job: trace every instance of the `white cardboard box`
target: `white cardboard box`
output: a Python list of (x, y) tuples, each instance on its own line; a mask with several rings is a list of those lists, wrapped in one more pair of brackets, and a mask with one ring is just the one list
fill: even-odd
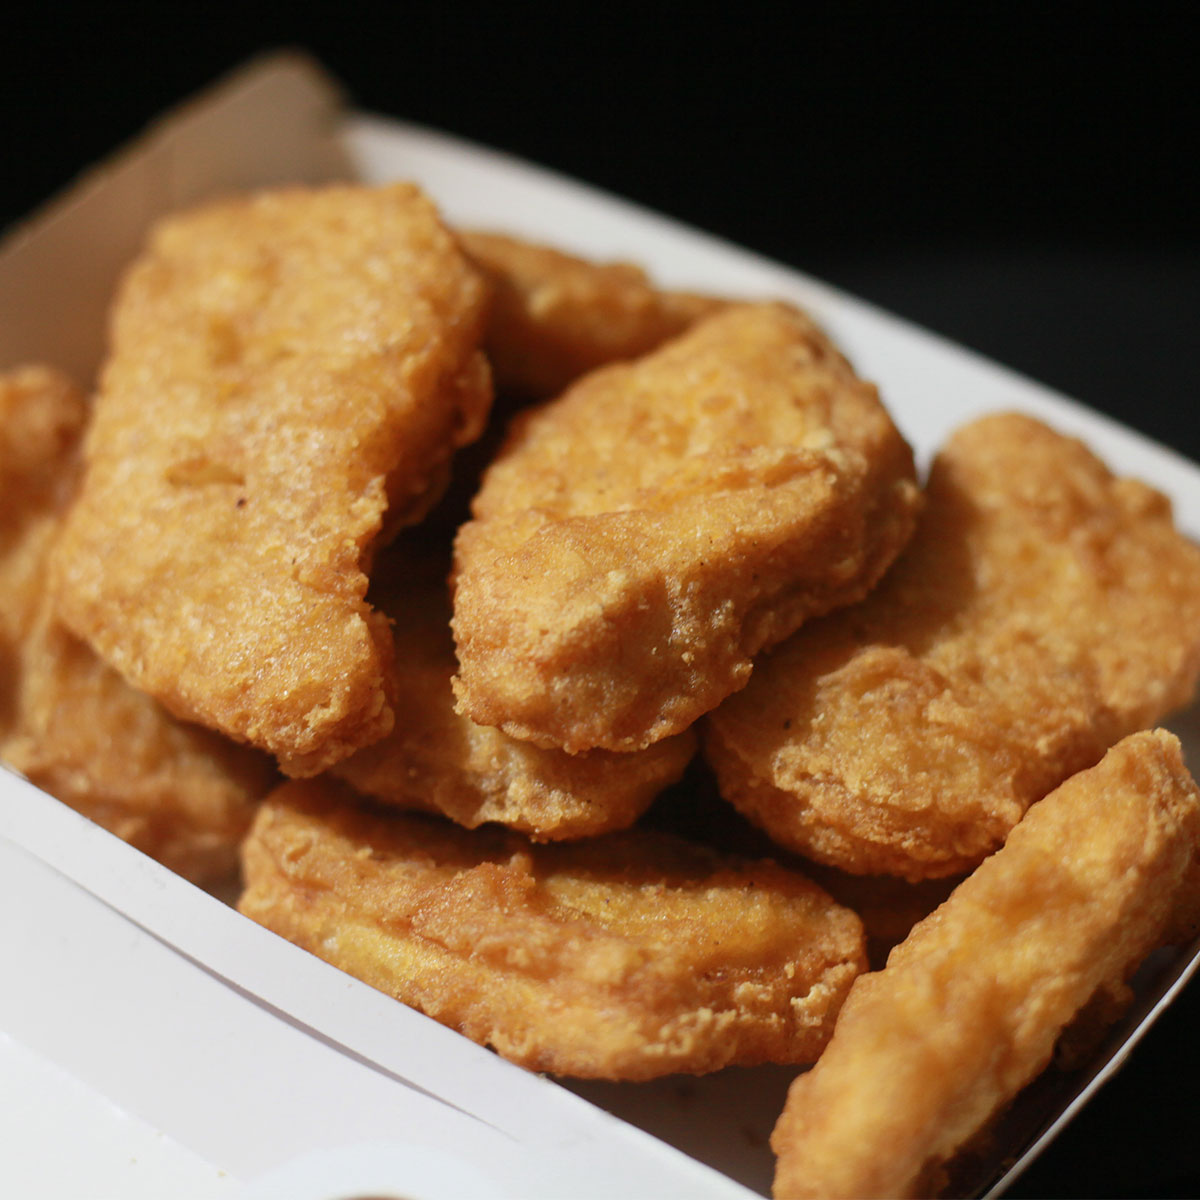
[[(768, 1191), (773, 1165), (766, 1142), (792, 1072), (762, 1068), (649, 1085), (563, 1087), (520, 1070), (269, 934), (6, 771), (0, 773), (0, 960), (9, 976), (0, 985), (0, 1192), (25, 1195), (244, 1196), (323, 1200), (354, 1195), (730, 1198)], [(255, 63), (163, 122), (0, 243), (0, 367), (41, 358), (89, 380), (103, 351), (105, 313), (116, 277), (156, 215), (219, 192), (287, 181), (415, 179), (430, 192), (452, 222), (512, 230), (600, 257), (636, 259), (667, 284), (729, 294), (786, 296), (809, 308), (882, 394), (923, 463), (951, 428), (986, 410), (1021, 408), (1087, 440), (1117, 471), (1149, 479), (1172, 496), (1181, 526), (1200, 534), (1200, 469), (1093, 412), (814, 281), (555, 175), (420, 128), (344, 110), (337, 87), (301, 56), (281, 55)], [(999, 1192), (1118, 1064), (1196, 968), (1200, 947), (1158, 955), (1139, 975), (1137, 1006), (1100, 1051), (1083, 1086), (1048, 1076), (1021, 1098), (977, 1184)], [(1193, 763), (1200, 761), (1200, 706), (1172, 721)]]

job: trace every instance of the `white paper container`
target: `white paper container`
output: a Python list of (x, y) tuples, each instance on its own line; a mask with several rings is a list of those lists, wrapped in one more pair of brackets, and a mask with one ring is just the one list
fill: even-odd
[[(7, 772), (0, 772), (0, 953), (9, 975), (0, 990), (0, 1065), (58, 1089), (72, 1138), (112, 1125), (135, 1146), (156, 1145), (154, 1170), (112, 1169), (110, 1194), (278, 1197), (315, 1200), (354, 1196), (734, 1197), (768, 1191), (773, 1165), (766, 1141), (792, 1072), (763, 1068), (647, 1085), (581, 1085), (569, 1090), (518, 1069), (271, 935)], [(1081, 406), (813, 280), (548, 172), (416, 127), (342, 110), (338, 90), (303, 58), (287, 54), (258, 62), (162, 123), (0, 244), (0, 367), (41, 358), (90, 380), (103, 350), (105, 312), (116, 277), (154, 216), (215, 193), (279, 182), (355, 175), (374, 182), (404, 177), (422, 183), (454, 223), (515, 231), (604, 258), (633, 258), (670, 285), (722, 293), (789, 297), (810, 309), (883, 396), (923, 462), (953, 427), (987, 410), (1020, 408), (1084, 438), (1119, 472), (1149, 479), (1173, 497), (1181, 526), (1200, 534), (1200, 468)], [(976, 1186), (1000, 1191), (1117, 1065), (1197, 966), (1198, 946), (1158, 956), (1139, 976), (1138, 1004), (1098, 1054), (1085, 1084), (1050, 1075), (1021, 1098)], [(44, 1147), (28, 1121), (19, 1136), (0, 1134), (0, 1193), (18, 1177), (16, 1169), (65, 1144), (63, 1127), (50, 1130)], [(1200, 760), (1200, 708), (1172, 722), (1194, 764)]]

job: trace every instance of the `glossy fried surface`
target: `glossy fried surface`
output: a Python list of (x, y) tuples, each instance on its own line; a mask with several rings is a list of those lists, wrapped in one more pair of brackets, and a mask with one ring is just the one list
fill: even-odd
[(638, 1080), (677, 1072), (702, 1073), (733, 1063), (812, 1061), (826, 1043), (837, 1008), (863, 962), (860, 922), (807, 881), (770, 863), (726, 859), (664, 835), (634, 831), (581, 842), (538, 846), (497, 827), (470, 831), (417, 815), (371, 816), (350, 806), (347, 795), (323, 779), (285, 784), (265, 805), (245, 846), (242, 912), (315, 954), (529, 1069), (583, 1077)]
[(495, 821), (542, 841), (590, 836), (630, 826), (663, 788), (679, 779), (695, 750), (696, 737), (690, 730), (629, 755), (600, 750), (574, 755), (521, 742), (493, 727), (481, 726), (455, 712), (451, 681), (456, 668), (447, 582), (448, 556), (429, 553), (410, 541), (390, 548), (377, 564), (371, 599), (392, 621), (398, 681), (393, 732), (339, 764), (333, 770), (363, 794), (397, 806), (442, 814), (468, 828)]
[(490, 381), (480, 351), (486, 288), (422, 194), (409, 184), (376, 189), (344, 185), (312, 190), (293, 188), (234, 199), (165, 220), (125, 277), (114, 308), (111, 355), (105, 367), (87, 448), (87, 478), (55, 559), (59, 609), (66, 622), (121, 672), (176, 713), (274, 753), (288, 773), (312, 774), (390, 729), (391, 649), (387, 627), (364, 603), (369, 555), (386, 527), (417, 519), (442, 489), (453, 449), (478, 433), (490, 401)]
[(1184, 767), (1176, 738), (1160, 731), (1133, 735), (1113, 748), (1097, 766), (1073, 777), (1031, 810), (1000, 850), (984, 863), (892, 953), (884, 971), (859, 978), (844, 1005), (832, 1040), (815, 1068), (794, 1082), (771, 1141), (778, 1158), (774, 1193), (783, 1197), (896, 1197), (937, 1194), (943, 1164), (1049, 1062), (1059, 1034), (1092, 997), (1118, 992), (1143, 958), (1195, 916), (1200, 826), (1200, 794)]
[(647, 353), (721, 306), (722, 302), (705, 296), (659, 289), (639, 266), (624, 262), (596, 263), (553, 248), (499, 233), (471, 231), (459, 235), (469, 256), (488, 278), (494, 293), (485, 344), (499, 391), (534, 399), (547, 399), (559, 393), (579, 377), (604, 364), (632, 359)]
[(236, 869), (238, 843), (248, 828), (256, 803), (276, 780), (269, 758), (171, 717), (149, 697), (135, 690), (53, 618), (45, 589), (45, 562), (78, 472), (77, 444), (87, 415), (83, 395), (57, 371), (32, 367), (0, 376), (0, 511), (5, 515), (0, 544), (0, 713), (0, 756), (40, 787), (182, 875), (199, 882), (216, 882)]
[(1070, 774), (1097, 761), (1110, 744), (1188, 702), (1200, 671), (1200, 550), (1175, 530), (1168, 500), (1141, 482), (1116, 478), (1081, 444), (1024, 415), (1002, 414), (980, 419), (954, 434), (933, 465), (919, 532), (877, 590), (861, 604), (807, 627), (756, 666), (753, 680), (707, 719), (704, 742), (725, 796), (783, 845), (846, 870), (921, 878), (966, 871), (999, 845), (1027, 807)]
[(594, 372), (552, 403), (518, 417), (457, 538), (454, 629), (461, 671), (454, 683), (462, 712), (522, 739), (575, 752), (596, 748), (631, 751), (678, 732), (748, 680), (753, 655), (784, 638), (807, 619), (863, 596), (910, 535), (918, 499), (911, 454), (871, 386), (859, 380), (826, 337), (804, 315), (780, 304), (729, 307), (643, 360)]

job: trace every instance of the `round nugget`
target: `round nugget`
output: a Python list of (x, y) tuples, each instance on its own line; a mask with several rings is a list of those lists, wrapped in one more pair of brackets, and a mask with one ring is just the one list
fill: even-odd
[(880, 586), (860, 604), (810, 625), (761, 661), (750, 684), (705, 719), (704, 746), (725, 797), (781, 845), (851, 872), (893, 874), (916, 880), (968, 871), (998, 847), (1029, 806), (1074, 772), (1096, 763), (1109, 745), (1187, 703), (1200, 677), (1200, 549), (1175, 528), (1168, 499), (1140, 482), (1115, 477), (1084, 445), (1023, 414), (994, 414), (969, 423), (951, 437), (931, 467), (925, 512), (913, 540)]
[(267, 800), (245, 845), (242, 913), (353, 975), (532, 1070), (589, 1078), (642, 1080), (679, 1072), (699, 1074), (733, 1064), (813, 1061), (829, 1039), (839, 1004), (865, 963), (861, 922), (809, 881), (772, 863), (729, 859), (666, 835), (637, 830), (579, 842), (537, 846), (495, 827), (470, 831), (417, 815), (374, 816), (354, 807), (347, 792), (325, 779), (288, 783)]

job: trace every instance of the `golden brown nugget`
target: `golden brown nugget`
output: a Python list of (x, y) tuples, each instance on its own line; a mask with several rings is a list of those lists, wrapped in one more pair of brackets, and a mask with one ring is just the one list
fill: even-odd
[(1177, 739), (1158, 731), (1133, 735), (1112, 749), (1099, 765), (1075, 776), (1033, 808), (998, 852), (981, 866), (892, 953), (884, 970), (858, 979), (839, 1016), (833, 1039), (815, 1068), (794, 1082), (771, 1141), (777, 1157), (775, 1197), (898, 1197), (936, 1194), (942, 1165), (1049, 1063), (1058, 1035), (1093, 996), (1118, 992), (1141, 961), (1195, 915), (1200, 839), (1200, 792), (1183, 766)]
[(419, 518), (444, 484), (452, 451), (478, 434), (490, 403), (490, 379), (480, 350), (486, 288), (418, 189), (402, 184), (376, 189), (346, 185), (267, 192), (219, 203), (163, 222), (122, 284), (87, 453), (87, 477), (56, 557), (60, 613), (113, 666), (177, 714), (274, 753), (288, 773), (313, 774), (390, 729), (391, 648), (386, 623), (365, 605), (366, 564), (383, 527)]
[(804, 620), (859, 598), (870, 588), (909, 537), (919, 499), (911, 453), (871, 386), (859, 380), (825, 336), (803, 314), (780, 304), (730, 307), (645, 359), (596, 371), (551, 404), (517, 418), (505, 447), (489, 470), (456, 544), (455, 631), (460, 667), (455, 686), (462, 712), (519, 738), (570, 751), (639, 749), (685, 728), (749, 679), (752, 657), (794, 631)]
[(236, 870), (238, 844), (248, 828), (256, 804), (276, 780), (270, 759), (207, 731), (175, 721), (149, 697), (135, 690), (53, 619), (45, 588), (45, 564), (61, 515), (79, 474), (77, 447), (86, 416), (84, 397), (68, 379), (52, 369), (37, 367), (0, 375), (0, 508), (5, 521), (0, 540), (0, 640), (4, 661), (0, 668), (0, 757), (48, 792), (179, 873), (198, 882), (214, 882)]
[(237, 871), (239, 847), (259, 802), (279, 780), (272, 758), (209, 730), (174, 719), (149, 696), (135, 689), (54, 619), (48, 605), (18, 654), (21, 679), (16, 727), (11, 738), (0, 740), (0, 756), (36, 785), (185, 878), (207, 886), (230, 880)]
[(245, 845), (242, 912), (302, 947), (529, 1069), (590, 1078), (642, 1080), (676, 1072), (703, 1073), (732, 1063), (811, 1062), (828, 1039), (836, 1010), (863, 962), (861, 924), (808, 881), (770, 863), (726, 859), (664, 835), (633, 831), (581, 842), (538, 846), (495, 826), (471, 831), (418, 815), (372, 816), (351, 806), (347, 795), (325, 779), (289, 783), (267, 800)]
[(999, 845), (1027, 807), (1070, 774), (1097, 761), (1109, 745), (1188, 702), (1200, 671), (1200, 550), (1176, 531), (1167, 499), (1142, 483), (1114, 477), (1086, 447), (1029, 417), (1003, 413), (975, 421), (952, 436), (931, 469), (925, 514), (910, 546), (877, 590), (861, 604), (806, 628), (758, 665), (750, 685), (708, 718), (703, 742), (726, 797), (782, 845), (852, 872), (895, 874), (915, 879), (966, 871)]
[(657, 289), (642, 269), (630, 263), (597, 263), (548, 247), (498, 233), (472, 231), (460, 234), (465, 250), (492, 283), (494, 295), (485, 344), (499, 390), (532, 399), (550, 399), (592, 369), (612, 362), (633, 359), (651, 351), (725, 303), (712, 297)]
[(396, 725), (389, 735), (332, 768), (361, 793), (389, 804), (443, 814), (466, 828), (496, 821), (540, 841), (590, 836), (631, 826), (661, 790), (679, 779), (696, 749), (695, 733), (689, 730), (634, 754), (621, 754), (600, 750), (574, 756), (515, 740), (494, 727), (481, 726), (455, 712), (451, 681), (456, 665), (450, 626), (450, 599), (446, 579), (449, 564), (439, 555), (423, 555), (413, 546), (390, 547), (386, 561), (378, 562), (371, 595), (378, 608), (392, 619), (399, 683), (395, 703)]

